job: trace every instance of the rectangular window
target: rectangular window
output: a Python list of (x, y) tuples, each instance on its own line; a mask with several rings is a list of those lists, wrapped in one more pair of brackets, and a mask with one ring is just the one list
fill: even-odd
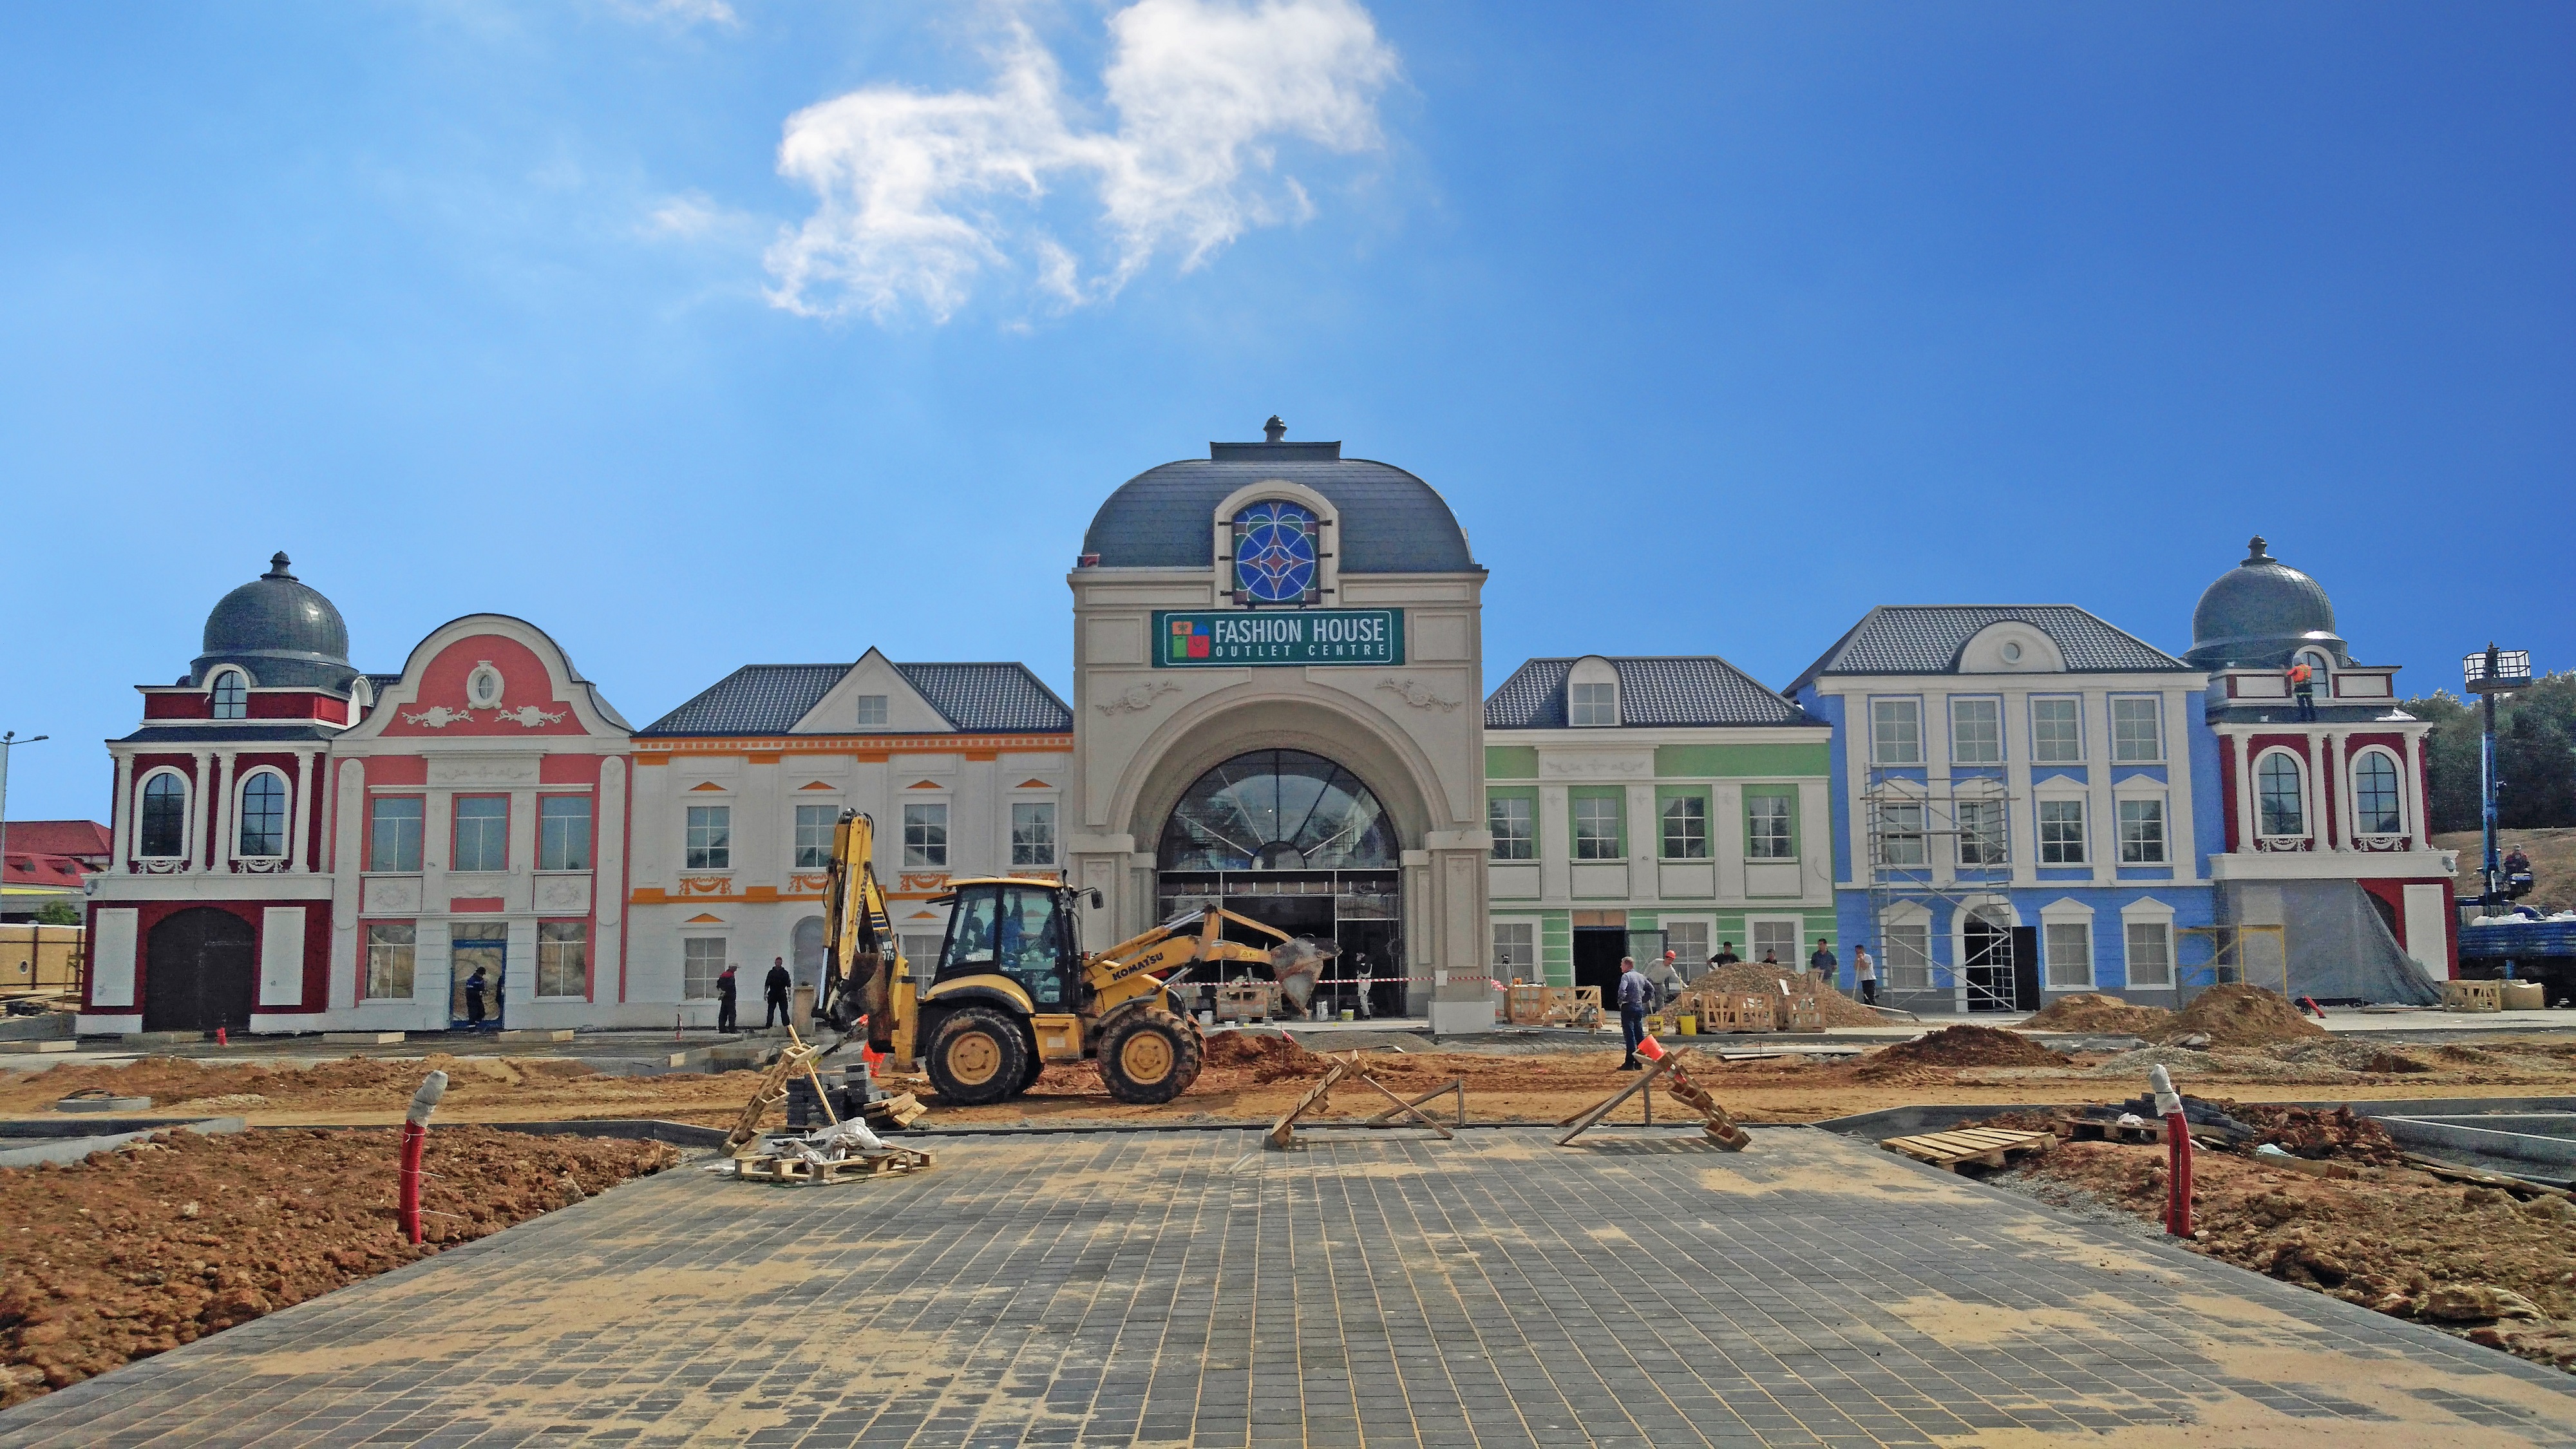
[(726, 806), (691, 806), (686, 808), (685, 867), (692, 870), (730, 870), (730, 808)]
[(948, 837), (948, 806), (944, 803), (906, 804), (903, 808), (903, 865), (912, 868), (945, 868), (949, 862)]
[(576, 998), (588, 995), (587, 922), (539, 922), (535, 995), (541, 997)]
[(1616, 860), (1623, 856), (1620, 839), (1620, 802), (1616, 797), (1584, 796), (1571, 800), (1574, 830), (1574, 858), (1579, 861)]
[(1569, 702), (1570, 724), (1577, 726), (1613, 726), (1619, 723), (1615, 683), (1577, 683), (1569, 686)]
[(683, 993), (685, 1000), (713, 1000), (717, 994), (716, 983), (727, 961), (730, 938), (711, 936), (692, 936), (683, 939), (684, 956)]
[(1933, 989), (1931, 968), (1929, 927), (1921, 924), (1899, 924), (1887, 926), (1882, 962), (1889, 990), (1899, 992), (1926, 991)]
[(2007, 862), (2007, 835), (2003, 802), (1991, 800), (1957, 801), (1958, 857), (1961, 866), (2000, 866)]
[(1668, 860), (1704, 860), (1708, 858), (1707, 801), (1704, 796), (1688, 795), (1668, 798), (1661, 805), (1661, 856)]
[(838, 817), (838, 808), (833, 805), (797, 805), (795, 814), (794, 863), (796, 869), (819, 870), (829, 867)]
[(916, 978), (926, 979), (933, 969), (942, 949), (943, 937), (937, 934), (909, 934), (898, 936), (898, 948), (902, 956), (914, 964)]
[(2079, 799), (2038, 801), (2039, 859), (2041, 865), (2082, 865), (2087, 863), (2084, 802)]
[(1914, 699), (1872, 699), (1871, 704), (1872, 758), (1879, 764), (1919, 764), (1923, 762), (1921, 735), (1920, 702)]
[(422, 848), (425, 801), (419, 797), (378, 797), (370, 800), (369, 855), (368, 869), (381, 872), (418, 873), (422, 868)]
[(557, 795), (540, 797), (539, 869), (549, 871), (586, 871), (592, 869), (592, 803), (588, 796)]
[(1050, 866), (1056, 863), (1056, 806), (1054, 802), (1022, 802), (1011, 805), (1011, 861), (1014, 866)]
[(1488, 821), (1493, 840), (1491, 858), (1498, 861), (1526, 861), (1535, 859), (1535, 843), (1532, 800), (1520, 797), (1490, 797), (1488, 803)]
[(1954, 763), (1964, 764), (1998, 764), (2003, 760), (1999, 701), (1991, 698), (1953, 698), (1950, 703)]
[(416, 926), (411, 923), (370, 924), (366, 929), (366, 965), (361, 996), (367, 1000), (409, 999), (413, 996), (416, 947)]
[(454, 802), (453, 847), (449, 869), (458, 872), (499, 872), (507, 869), (508, 796), (458, 796)]
[(2131, 921), (2125, 927), (2128, 985), (2134, 988), (2169, 987), (2173, 985), (2171, 930), (2167, 923)]
[(1494, 975), (1505, 982), (1538, 980), (1536, 923), (1495, 921), (1492, 925)]
[(2032, 760), (2042, 763), (2076, 763), (2082, 760), (2080, 700), (2071, 698), (2036, 698), (2031, 701), (2032, 723)]
[(2118, 801), (2120, 859), (2123, 864), (2163, 864), (2167, 862), (2163, 800), (2131, 800)]
[(2090, 937), (2090, 924), (2081, 922), (2053, 922), (2044, 924), (2044, 949), (2047, 985), (2054, 988), (2074, 987), (2089, 988), (2093, 983)]
[(1882, 803), (1878, 809), (1878, 847), (1881, 864), (1893, 867), (1919, 867), (1926, 864), (1926, 838), (1924, 834), (1924, 806), (1919, 803)]
[(1751, 860), (1782, 860), (1795, 858), (1797, 854), (1794, 824), (1796, 797), (1794, 787), (1776, 788), (1748, 788), (1745, 792), (1746, 828), (1746, 857)]
[(2165, 758), (2161, 730), (2161, 700), (2154, 697), (2114, 697), (2110, 702), (2114, 762), (2126, 763), (2153, 763)]
[(1793, 920), (1753, 920), (1748, 923), (1750, 956), (1753, 961), (1793, 967), (1804, 965), (1800, 953), (1800, 924)]
[(1708, 922), (1672, 921), (1665, 924), (1667, 946), (1674, 951), (1678, 968), (1686, 979), (1703, 969), (1711, 953)]
[(886, 726), (888, 697), (884, 695), (860, 695), (856, 697), (855, 724), (862, 728), (876, 728)]

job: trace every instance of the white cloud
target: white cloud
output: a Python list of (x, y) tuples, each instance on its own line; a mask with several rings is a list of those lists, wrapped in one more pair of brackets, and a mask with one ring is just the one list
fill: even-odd
[[(1067, 306), (1111, 296), (1162, 250), (1178, 251), (1183, 269), (1196, 268), (1250, 227), (1313, 215), (1313, 202), (1293, 176), (1266, 187), (1280, 141), (1297, 138), (1345, 154), (1381, 145), (1375, 99), (1397, 68), (1367, 13), (1351, 0), (1139, 0), (1109, 17), (1111, 54), (1100, 81), (1114, 129), (1085, 129), (1071, 112), (1058, 63), (1024, 26), (1013, 26), (988, 91), (925, 94), (893, 86), (861, 89), (797, 113), (786, 122), (777, 168), (818, 195), (816, 211), (769, 249), (773, 303), (804, 315), (888, 317), (913, 306), (942, 321), (963, 305), (986, 269), (1027, 270), (1036, 290)], [(1049, 233), (1039, 214), (1054, 184), (1090, 188), (1099, 234), (1087, 280), (1082, 249)]]

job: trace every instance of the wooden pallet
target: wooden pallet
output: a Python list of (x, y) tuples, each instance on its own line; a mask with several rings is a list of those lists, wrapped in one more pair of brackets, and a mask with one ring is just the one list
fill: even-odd
[(2054, 1133), (2012, 1131), (1988, 1128), (1971, 1128), (1883, 1139), (1882, 1148), (1955, 1172), (1965, 1165), (1980, 1165), (1995, 1168), (2005, 1167), (2011, 1156), (2046, 1150), (2058, 1140)]
[(889, 1096), (868, 1104), (862, 1110), (863, 1118), (872, 1125), (890, 1124), (897, 1130), (907, 1129), (916, 1121), (927, 1114), (928, 1110), (912, 1093), (906, 1092)]
[(2168, 1133), (2167, 1124), (2159, 1119), (2130, 1123), (2102, 1119), (2073, 1118), (2059, 1120), (2055, 1135), (2065, 1140), (2095, 1140), (2113, 1143), (2143, 1145), (2165, 1143)]
[(904, 1175), (934, 1166), (934, 1153), (898, 1147), (839, 1160), (814, 1163), (799, 1157), (759, 1157), (740, 1160), (737, 1171), (741, 1179), (785, 1186), (824, 1185), (849, 1181)]

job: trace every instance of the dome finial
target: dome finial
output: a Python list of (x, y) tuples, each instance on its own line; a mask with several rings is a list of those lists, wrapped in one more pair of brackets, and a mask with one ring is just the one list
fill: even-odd
[(1276, 415), (1272, 415), (1264, 425), (1265, 440), (1270, 443), (1279, 443), (1283, 438), (1287, 427), (1282, 419)]
[(270, 571), (262, 577), (291, 580), (295, 577), (289, 570), (290, 560), (288, 555), (281, 550), (272, 555)]
[(2243, 563), (2247, 566), (2275, 562), (2266, 552), (2266, 539), (2259, 534), (2252, 537), (2249, 542), (2249, 555)]

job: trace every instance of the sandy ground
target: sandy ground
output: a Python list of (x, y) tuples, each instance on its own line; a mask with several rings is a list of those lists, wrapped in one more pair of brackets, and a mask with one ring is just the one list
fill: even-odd
[[(1796, 1055), (1732, 1063), (1699, 1058), (1692, 1071), (1741, 1122), (1808, 1122), (1900, 1105), (2113, 1102), (2141, 1091), (2151, 1061), (2162, 1061), (2192, 1090), (2254, 1100), (2576, 1094), (2576, 1040), (2540, 1038), (2431, 1046), (2385, 1046), (2328, 1037), (2202, 1051), (2170, 1046), (2069, 1058), (2009, 1034), (1973, 1026), (1837, 1062)], [(240, 1115), (259, 1125), (384, 1125), (396, 1122), (421, 1075), (433, 1065), (449, 1070), (452, 1085), (437, 1114), (441, 1124), (649, 1116), (712, 1125), (729, 1123), (758, 1080), (752, 1072), (612, 1078), (565, 1059), (351, 1058), (298, 1069), (151, 1057), (123, 1067), (72, 1067), (0, 1077), (0, 1115), (41, 1113), (64, 1094), (93, 1087), (154, 1098), (156, 1112)], [(1264, 1121), (1284, 1113), (1325, 1068), (1325, 1059), (1283, 1038), (1226, 1033), (1211, 1040), (1208, 1067), (1190, 1091), (1164, 1107), (1125, 1106), (1106, 1097), (1091, 1064), (1051, 1067), (1028, 1096), (988, 1107), (945, 1108), (919, 1077), (894, 1082), (923, 1096), (935, 1124)], [(1371, 1052), (1362, 1059), (1368, 1074), (1406, 1098), (1463, 1080), (1470, 1120), (1550, 1123), (1567, 1117), (1625, 1084), (1616, 1047), (1541, 1055)], [(1364, 1084), (1337, 1088), (1325, 1115), (1369, 1116), (1388, 1104)], [(2008, 1038), (2020, 1051), (1994, 1051), (1996, 1037)], [(1619, 1121), (1643, 1114), (1633, 1100)]]
[[(2533, 862), (2534, 892), (2523, 901), (2548, 912), (2576, 908), (2576, 828), (2499, 830), (2499, 856), (2519, 845)], [(2456, 889), (2463, 895), (2473, 895), (2484, 889), (2481, 875), (2483, 843), (2480, 831), (2438, 833), (2431, 838), (2435, 848), (2460, 851)]]
[(0, 1171), (0, 1408), (500, 1230), (679, 1160), (667, 1144), (449, 1128), (432, 1134), (424, 1157), (423, 1245), (408, 1244), (395, 1231), (396, 1132), (266, 1132), (211, 1136), (180, 1132), (93, 1154), (79, 1164)]

